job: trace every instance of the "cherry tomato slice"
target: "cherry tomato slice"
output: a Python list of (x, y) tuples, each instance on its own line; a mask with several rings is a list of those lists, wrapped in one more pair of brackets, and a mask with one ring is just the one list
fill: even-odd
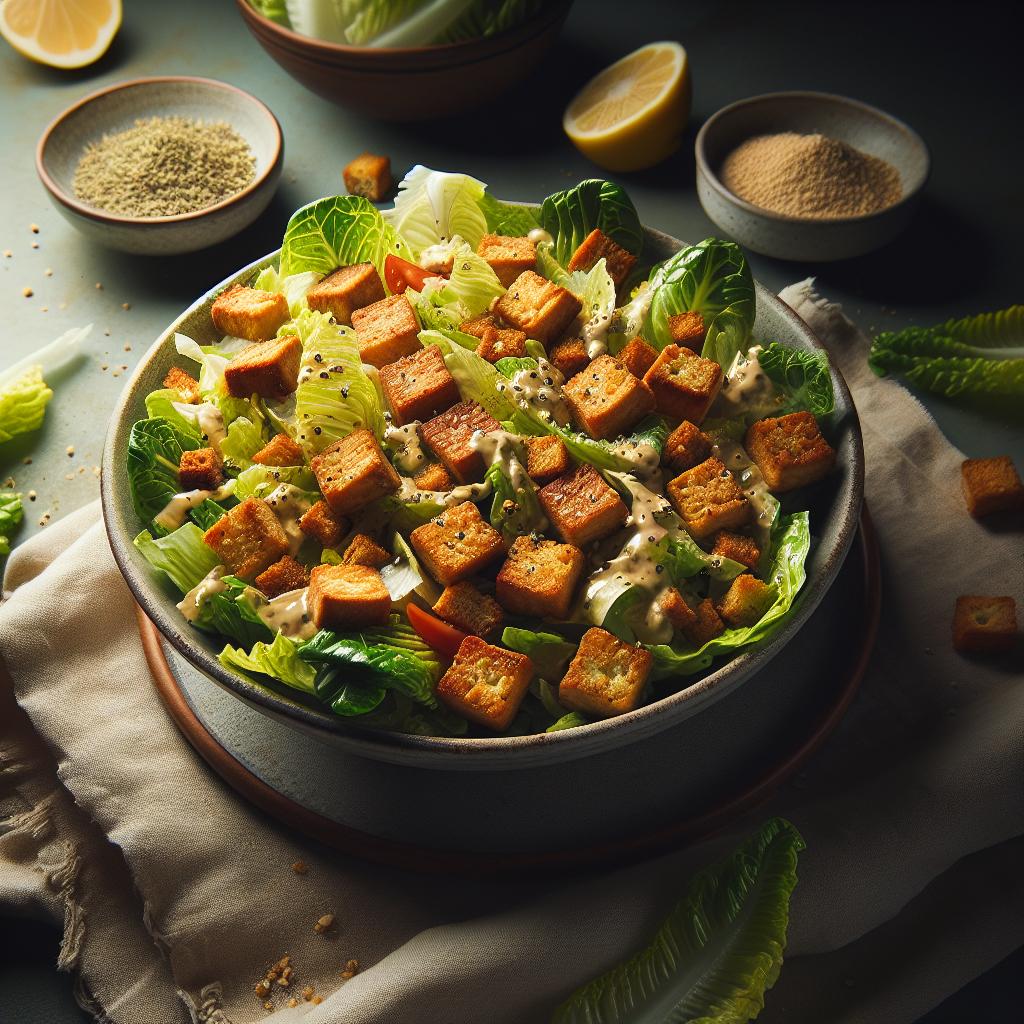
[(454, 657), (467, 634), (456, 629), (414, 604), (409, 602), (405, 610), (410, 624), (423, 640), (427, 644), (440, 654), (450, 659)]
[(385, 261), (385, 281), (392, 294), (402, 294), (408, 286), (418, 291), (422, 291), (426, 280), (430, 278), (443, 277), (444, 275), (435, 271), (428, 271), (417, 265), (392, 254), (387, 254)]

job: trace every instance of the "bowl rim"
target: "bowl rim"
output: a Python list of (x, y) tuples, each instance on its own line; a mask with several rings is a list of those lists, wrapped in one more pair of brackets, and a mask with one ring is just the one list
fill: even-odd
[(430, 55), (447, 58), (456, 58), (463, 54), (477, 59), (481, 43), (486, 43), (497, 52), (501, 52), (502, 44), (509, 42), (511, 46), (517, 46), (544, 30), (572, 6), (573, 0), (553, 0), (525, 22), (510, 27), (489, 37), (475, 37), (454, 42), (415, 47), (378, 47), (358, 46), (336, 43), (301, 34), (272, 20), (254, 7), (246, 0), (236, 0), (236, 6), (240, 9), (243, 19), (278, 37), (293, 48), (316, 52), (322, 56), (347, 57), (358, 61), (371, 53), (389, 57), (419, 57)]
[[(167, 75), (138, 77), (104, 87), (81, 98), (58, 114), (45, 128), (36, 146), (36, 169), (42, 183), (53, 198), (72, 211), (95, 222), (117, 226), (144, 227), (188, 223), (244, 203), (278, 173), (283, 162), (284, 137), (280, 123), (268, 106), (254, 95), (232, 84), (201, 76)], [(133, 217), (112, 213), (82, 202), (59, 187), (47, 168), (47, 147), (62, 125), (81, 110), (99, 99), (119, 91), (151, 87), (155, 85), (183, 83), (202, 86), (212, 92), (217, 91), (233, 93), (252, 105), (264, 116), (270, 133), (272, 156), (267, 165), (245, 188), (208, 207), (182, 214), (153, 217)]]
[[(698, 171), (720, 196), (750, 214), (779, 223), (806, 226), (842, 226), (867, 222), (885, 216), (905, 206), (916, 198), (928, 182), (931, 171), (931, 157), (929, 149), (922, 137), (904, 121), (870, 104), (840, 94), (810, 90), (789, 90), (755, 95), (738, 100), (719, 109), (707, 119), (698, 132), (695, 143), (695, 157)], [(874, 212), (852, 216), (831, 218), (802, 217), (779, 213), (745, 200), (727, 188), (712, 168), (706, 152), (708, 135), (739, 110), (778, 100), (811, 100), (824, 104), (851, 107), (889, 125), (905, 136), (910, 145), (919, 149), (923, 157), (923, 170), (918, 181), (894, 203)]]
[[(182, 623), (159, 607), (151, 569), (133, 564), (132, 541), (118, 529), (114, 455), (120, 425), (132, 415), (143, 372), (186, 321), (230, 283), (249, 279), (279, 257), (279, 249), (243, 267), (200, 296), (154, 341), (125, 385), (110, 420), (102, 456), (101, 499), (105, 530), (116, 562), (137, 603), (166, 639), (191, 665), (237, 696), (279, 719), (370, 759), (432, 767), (511, 766), (501, 758), (512, 753), (523, 764), (531, 755), (553, 761), (575, 759), (659, 732), (697, 710), (705, 703), (725, 697), (774, 657), (801, 629), (833, 583), (855, 537), (863, 502), (864, 452), (859, 417), (846, 381), (830, 357), (833, 385), (846, 408), (853, 449), (849, 505), (843, 509), (833, 556), (818, 576), (806, 580), (797, 600), (796, 612), (768, 642), (740, 652), (689, 684), (630, 712), (570, 730), (512, 736), (457, 737), (427, 736), (364, 729), (245, 679), (221, 665), (217, 657), (196, 644)], [(805, 321), (769, 289), (755, 281), (758, 299), (777, 303), (777, 310), (813, 347), (825, 349)], [(668, 234), (645, 226), (645, 235), (677, 249), (687, 244)], [(422, 763), (422, 757), (437, 757), (437, 763)]]

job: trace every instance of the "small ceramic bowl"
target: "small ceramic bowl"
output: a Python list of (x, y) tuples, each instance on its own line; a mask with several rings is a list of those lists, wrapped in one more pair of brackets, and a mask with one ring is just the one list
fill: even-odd
[[(56, 208), (78, 230), (100, 244), (131, 253), (153, 255), (169, 255), (201, 250), (230, 238), (254, 221), (267, 207), (278, 185), (283, 163), (283, 136), (276, 117), (260, 100), (233, 86), (217, 81), (193, 77), (151, 77), (124, 82), (88, 95), (58, 116), (45, 130), (36, 149), (37, 171)], [(143, 218), (118, 215), (87, 204), (75, 197), (73, 186), (74, 173), (85, 147), (105, 135), (129, 128), (138, 118), (182, 116), (198, 120), (227, 122), (248, 142), (256, 162), (255, 178), (246, 188), (210, 207), (183, 215)]]
[(295, 32), (272, 21), (254, 9), (249, 0), (236, 0), (242, 18), (264, 50), (294, 78), (316, 94), (362, 115), (390, 121), (422, 121), (449, 116), (484, 106), (527, 77), (554, 43), (572, 4), (572, 0), (550, 0), (537, 15), (519, 25), (491, 36), (435, 46), (395, 48), (349, 46), (318, 40)]
[[(813, 92), (783, 92), (755, 96), (722, 108), (705, 123), (698, 134), (695, 146), (698, 196), (708, 217), (726, 234), (754, 252), (783, 259), (806, 261), (830, 261), (858, 256), (878, 248), (896, 236), (909, 221), (929, 174), (930, 160), (925, 142), (906, 124), (876, 108), (842, 96)], [(743, 142), (755, 136), (782, 132), (821, 133), (889, 162), (899, 173), (903, 196), (895, 204), (873, 214), (826, 220), (801, 218), (776, 213), (742, 199), (726, 188), (718, 174), (727, 155)]]

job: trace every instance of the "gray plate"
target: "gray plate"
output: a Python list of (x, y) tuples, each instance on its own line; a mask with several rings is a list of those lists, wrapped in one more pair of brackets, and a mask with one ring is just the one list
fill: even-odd
[[(131, 543), (141, 527), (132, 507), (125, 468), (128, 437), (133, 423), (146, 415), (144, 401), (173, 364), (185, 365), (174, 349), (173, 336), (178, 331), (209, 345), (219, 339), (208, 314), (215, 295), (231, 283), (252, 281), (257, 272), (276, 259), (276, 252), (252, 263), (202, 296), (169, 327), (140, 362), (113, 415), (104, 451), (101, 482), (104, 518), (113, 554), (136, 600), (174, 648), (193, 665), (250, 704), (296, 728), (308, 730), (362, 757), (420, 768), (508, 770), (565, 761), (611, 751), (656, 736), (730, 694), (793, 640), (836, 578), (855, 535), (863, 496), (863, 446), (857, 414), (845, 382), (833, 367), (836, 411), (827, 433), (837, 453), (836, 469), (826, 481), (809, 490), (788, 496), (783, 508), (810, 508), (813, 539), (805, 585), (789, 622), (767, 645), (738, 655), (703, 675), (686, 678), (678, 692), (617, 718), (562, 732), (518, 737), (471, 738), (422, 737), (360, 730), (321, 707), (302, 702), (296, 694), (260, 687), (224, 668), (216, 659), (222, 643), (189, 627), (174, 605), (181, 597), (152, 570)], [(821, 346), (806, 324), (771, 292), (757, 284), (756, 337), (810, 350)], [(648, 227), (643, 258), (652, 262), (666, 259), (685, 244)]]

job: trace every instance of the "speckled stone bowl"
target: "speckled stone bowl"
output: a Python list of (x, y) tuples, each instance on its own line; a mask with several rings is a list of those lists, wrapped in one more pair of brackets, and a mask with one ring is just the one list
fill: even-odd
[[(154, 77), (123, 82), (86, 96), (59, 115), (44, 131), (37, 148), (36, 160), (39, 176), (57, 210), (75, 227), (98, 244), (132, 253), (150, 255), (174, 255), (203, 249), (230, 238), (253, 222), (267, 207), (277, 187), (283, 164), (283, 135), (274, 114), (259, 100), (234, 86), (214, 80), (191, 77)], [(139, 118), (182, 116), (194, 119), (228, 122), (249, 144), (256, 162), (254, 180), (243, 190), (206, 209), (175, 216), (140, 218), (117, 215), (87, 204), (74, 197), (73, 178), (84, 148), (104, 135), (129, 128)]]
[[(839, 260), (861, 255), (882, 246), (902, 231), (913, 213), (929, 174), (930, 160), (925, 142), (906, 124), (873, 107), (838, 95), (812, 92), (785, 92), (756, 96), (732, 104), (718, 111), (701, 127), (695, 146), (698, 197), (709, 218), (727, 235), (752, 251), (782, 259), (816, 262)], [(830, 220), (814, 220), (778, 214), (743, 200), (726, 188), (719, 176), (721, 165), (730, 152), (752, 136), (784, 132), (819, 133), (835, 138), (892, 164), (900, 174), (903, 196), (898, 202), (874, 214)]]

